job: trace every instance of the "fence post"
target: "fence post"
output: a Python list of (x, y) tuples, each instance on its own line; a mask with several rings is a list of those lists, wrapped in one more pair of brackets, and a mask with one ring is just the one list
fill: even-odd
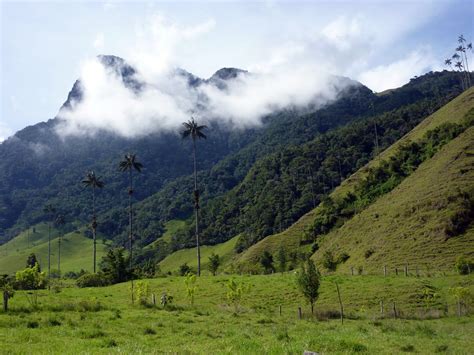
[(384, 303), (382, 299), (380, 302), (380, 310), (381, 316), (383, 319), (384, 315)]
[(282, 313), (282, 307), (283, 306), (279, 305), (279, 314), (281, 317)]
[(397, 314), (395, 302), (393, 302), (393, 308), (394, 318), (397, 318)]
[(341, 324), (343, 324), (344, 315), (343, 306), (342, 302), (339, 288), (337, 282), (336, 283), (336, 287), (339, 301), (340, 307), (340, 312)]
[(298, 308), (298, 316), (301, 321), (302, 318), (302, 310), (300, 306)]
[(419, 269), (417, 264), (416, 269), (416, 276), (419, 277)]
[(351, 274), (353, 277), (354, 273), (354, 268), (355, 267), (351, 266)]
[(398, 277), (398, 268), (395, 268), (395, 273)]
[(408, 276), (408, 266), (409, 265), (405, 264), (405, 269), (404, 270), (405, 276)]
[(152, 293), (152, 301), (153, 305), (156, 305), (156, 297), (154, 293)]
[(386, 278), (387, 274), (387, 268), (385, 264), (383, 268), (384, 270), (384, 275)]

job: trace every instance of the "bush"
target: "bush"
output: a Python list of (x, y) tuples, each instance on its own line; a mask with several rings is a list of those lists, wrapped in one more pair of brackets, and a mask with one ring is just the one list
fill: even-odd
[(375, 253), (375, 250), (372, 248), (368, 249), (367, 249), (364, 254), (365, 258), (367, 259)]
[(64, 278), (71, 279), (77, 279), (87, 273), (84, 269), (81, 269), (79, 272), (69, 271), (64, 274)]
[(322, 260), (323, 268), (324, 266), (327, 270), (332, 271), (336, 270), (337, 264), (337, 263), (332, 252), (328, 250), (328, 251), (325, 252), (323, 256), (323, 262)]
[(182, 264), (179, 268), (179, 274), (180, 276), (184, 276), (191, 272), (191, 268), (186, 264), (188, 263), (186, 263)]
[(456, 262), (455, 267), (458, 273), (462, 275), (466, 275), (470, 273), (474, 268), (474, 261), (467, 258), (468, 257), (463, 256), (459, 256), (456, 260)]
[(92, 274), (88, 273), (80, 277), (76, 280), (76, 285), (81, 288), (88, 287), (99, 287), (106, 286), (110, 284), (110, 281), (108, 277), (101, 273)]
[(44, 272), (39, 272), (39, 265), (36, 263), (34, 267), (28, 267), (21, 271), (16, 272), (15, 279), (15, 284), (16, 288), (23, 290), (29, 290), (44, 289), (47, 284), (46, 276)]

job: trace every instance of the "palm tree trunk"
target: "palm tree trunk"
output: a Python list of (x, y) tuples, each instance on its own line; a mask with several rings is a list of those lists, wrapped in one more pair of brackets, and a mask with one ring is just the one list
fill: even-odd
[(196, 237), (197, 257), (197, 274), (199, 277), (201, 272), (200, 257), (200, 252), (199, 231), (198, 214), (199, 204), (198, 206), (199, 200), (198, 201), (199, 196), (197, 186), (197, 174), (196, 151), (196, 146), (195, 139), (193, 139), (193, 150), (194, 172), (194, 184), (195, 206), (195, 233)]
[(129, 265), (131, 281), (131, 292), (132, 304), (134, 304), (134, 287), (132, 267), (133, 247), (133, 241), (132, 243), (133, 235), (133, 228), (132, 221), (133, 217), (132, 204), (133, 184), (132, 175), (132, 168), (134, 167), (130, 167), (129, 174)]
[(52, 278), (51, 277), (51, 272), (50, 274), (51, 268), (51, 222), (48, 222), (48, 279)]
[(60, 266), (61, 250), (61, 236), (59, 236), (58, 239), (58, 272), (59, 278), (61, 274), (60, 270)]
[(96, 273), (96, 222), (95, 203), (95, 187), (93, 187), (93, 219), (92, 223), (93, 241), (93, 273)]
[(471, 81), (469, 67), (467, 55), (465, 51), (461, 53), (463, 53), (464, 54), (465, 60), (466, 65), (465, 66), (467, 77), (468, 84), (468, 88), (472, 87), (471, 86)]

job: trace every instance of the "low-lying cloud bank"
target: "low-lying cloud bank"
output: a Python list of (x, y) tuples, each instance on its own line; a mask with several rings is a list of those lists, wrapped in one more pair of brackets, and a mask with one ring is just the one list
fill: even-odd
[[(203, 80), (197, 85), (189, 85), (187, 77), (174, 70), (165, 71), (152, 82), (144, 82), (140, 90), (134, 90), (125, 84), (120, 74), (112, 68), (103, 65), (99, 59), (87, 60), (83, 65), (80, 78), (82, 95), (82, 99), (72, 103), (71, 107), (62, 109), (58, 115), (61, 121), (57, 128), (58, 132), (64, 136), (78, 134), (93, 134), (98, 131), (110, 131), (125, 137), (133, 137), (160, 132), (178, 130), (183, 122), (187, 120), (193, 115), (203, 122), (216, 121), (232, 128), (245, 128), (261, 124), (261, 118), (275, 111), (290, 107), (304, 108), (308, 105), (320, 106), (336, 98), (337, 94), (347, 86), (347, 81), (337, 80), (317, 68), (300, 67), (293, 70), (261, 74), (253, 74), (241, 72), (234, 78), (223, 80), (225, 87), (216, 84), (216, 80)], [(136, 73), (133, 78), (139, 81), (147, 75)]]

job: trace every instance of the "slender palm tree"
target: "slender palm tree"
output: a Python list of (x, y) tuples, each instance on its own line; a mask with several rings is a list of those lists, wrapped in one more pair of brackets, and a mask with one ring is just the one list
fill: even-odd
[[(60, 264), (61, 258), (61, 247), (62, 235), (61, 231), (59, 231), (58, 240), (58, 274), (60, 278), (61, 272)], [(59, 227), (59, 228), (65, 224), (65, 220), (63, 214), (62, 216), (61, 214), (57, 216), (55, 220), (55, 226)]]
[(202, 131), (208, 127), (204, 125), (199, 126), (192, 116), (190, 121), (183, 123), (184, 129), (182, 132), (182, 139), (190, 138), (192, 139), (193, 147), (194, 176), (194, 191), (193, 193), (194, 197), (195, 219), (195, 231), (197, 251), (197, 256), (198, 266), (197, 273), (199, 277), (200, 275), (201, 268), (200, 261), (200, 251), (198, 219), (199, 201), (199, 192), (197, 186), (197, 174), (196, 151), (196, 139), (206, 139), (207, 137)]
[(461, 76), (462, 89), (465, 90), (466, 88), (464, 75), (463, 77), (462, 73), (462, 63), (460, 60), (461, 57), (456, 53), (455, 52), (452, 56), (452, 59), (456, 61), (455, 65), (453, 66), (456, 68), (458, 68), (458, 70)]
[[(123, 172), (128, 172), (129, 178), (129, 186), (128, 190), (129, 202), (129, 264), (130, 272), (132, 272), (133, 240), (133, 213), (132, 206), (133, 184), (133, 169), (140, 173), (143, 167), (143, 166), (137, 159), (135, 154), (128, 153), (124, 156), (124, 160), (119, 163), (119, 169)], [(133, 276), (131, 277), (132, 299), (132, 303), (134, 303), (133, 277)]]
[(96, 188), (103, 188), (104, 184), (101, 180), (101, 178), (95, 175), (94, 171), (89, 171), (86, 175), (85, 179), (81, 181), (86, 187), (90, 187), (93, 193), (92, 196), (92, 222), (91, 227), (93, 235), (93, 272), (96, 273), (96, 236), (97, 222), (96, 217), (95, 200)]
[(467, 61), (466, 50), (466, 49), (463, 45), (459, 45), (455, 50), (461, 54), (457, 57), (461, 59), (461, 62), (463, 66), (463, 71), (465, 78), (467, 86), (468, 89), (471, 86), (469, 74), (469, 69)]
[(51, 272), (51, 225), (54, 219), (54, 216), (56, 212), (56, 210), (54, 206), (50, 204), (48, 204), (44, 207), (43, 212), (46, 214), (48, 222), (48, 278), (50, 278)]

